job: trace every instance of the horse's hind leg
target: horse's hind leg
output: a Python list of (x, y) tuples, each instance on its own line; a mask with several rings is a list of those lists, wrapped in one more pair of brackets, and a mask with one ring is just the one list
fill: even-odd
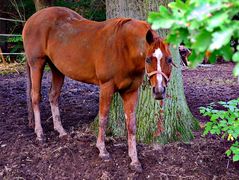
[(32, 87), (31, 83), (30, 72), (30, 67), (28, 63), (26, 63), (26, 67), (27, 81), (27, 99), (28, 115), (28, 122), (29, 122), (28, 126), (33, 129), (34, 129), (35, 125), (34, 120), (34, 115), (32, 106), (31, 93), (31, 85)]
[(40, 104), (41, 94), (40, 92), (41, 88), (41, 84), (43, 72), (46, 60), (45, 61), (45, 57), (41, 57), (37, 58), (33, 58), (35, 59), (28, 58), (28, 64), (30, 69), (31, 87), (31, 97), (32, 107), (34, 115), (35, 121), (35, 132), (37, 136), (37, 140), (42, 141), (44, 140), (43, 135), (43, 130), (41, 124), (40, 111), (39, 102)]
[(67, 134), (62, 125), (60, 117), (59, 107), (58, 103), (61, 90), (62, 86), (64, 82), (64, 75), (50, 62), (49, 61), (49, 65), (51, 69), (52, 73), (52, 83), (51, 88), (49, 94), (49, 99), (52, 113), (53, 119), (54, 129), (59, 132), (59, 137), (62, 137), (67, 135)]

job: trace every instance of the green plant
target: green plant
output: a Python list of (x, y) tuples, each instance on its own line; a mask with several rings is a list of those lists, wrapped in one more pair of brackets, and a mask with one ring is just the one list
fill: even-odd
[(223, 102), (221, 101), (217, 103), (223, 107), (224, 107), (224, 110), (219, 110), (215, 109), (216, 104), (215, 103), (211, 103), (208, 107), (200, 107), (200, 113), (204, 116), (208, 116), (210, 117), (210, 121), (206, 123), (205, 128), (203, 135), (206, 135), (210, 133), (219, 136), (224, 139), (228, 141), (232, 142), (232, 144), (228, 150), (226, 151), (226, 155), (229, 156), (233, 155), (233, 161), (239, 161), (239, 143), (238, 139), (239, 135), (239, 98), (227, 102)]
[(148, 20), (152, 25), (153, 30), (161, 28), (170, 30), (166, 40), (173, 44), (177, 45), (184, 42), (185, 46), (192, 49), (192, 53), (189, 58), (189, 59), (194, 67), (196, 65), (203, 60), (204, 56), (209, 57), (209, 62), (215, 62), (217, 55), (223, 56), (225, 60), (232, 60), (237, 63), (233, 71), (235, 76), (239, 76), (239, 45), (237, 45), (237, 51), (233, 51), (230, 45), (231, 40), (239, 39), (239, 23), (238, 19), (239, 7), (239, 0), (186, 0), (185, 2), (182, 0), (177, 0), (168, 4), (169, 9), (163, 6), (159, 6), (159, 12), (151, 12), (149, 15)]
[[(23, 43), (22, 36), (16, 36), (8, 38), (7, 42), (11, 45), (9, 45), (10, 47), (10, 52), (13, 53), (19, 53), (23, 52)], [(20, 63), (26, 62), (25, 61), (25, 56), (23, 54), (19, 54), (14, 57), (16, 57), (16, 61)]]
[(7, 42), (14, 44), (11, 50), (11, 53), (14, 53), (19, 52), (23, 50), (23, 43), (22, 36), (16, 36), (8, 38)]

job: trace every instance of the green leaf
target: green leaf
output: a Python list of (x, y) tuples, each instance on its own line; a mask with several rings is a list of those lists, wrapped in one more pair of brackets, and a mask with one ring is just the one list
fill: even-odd
[(173, 44), (177, 45), (181, 42), (178, 41), (176, 33), (170, 33), (167, 37), (167, 42), (169, 42)]
[(209, 129), (205, 129), (203, 133), (203, 136), (207, 135), (209, 133)]
[(200, 1), (202, 2), (198, 5), (194, 7), (193, 8), (192, 12), (188, 15), (188, 20), (194, 20), (194, 19), (198, 21), (203, 21), (203, 20), (208, 18), (209, 17), (210, 17), (212, 11), (217, 10), (219, 7), (220, 9), (220, 4), (219, 4), (216, 2), (217, 3), (211, 4), (209, 6), (208, 2), (204, 1)]
[(168, 29), (171, 28), (172, 24), (173, 26), (174, 20), (167, 18), (161, 18), (159, 19), (158, 19), (154, 21), (153, 20), (152, 26), (151, 26), (153, 30), (156, 30), (160, 28), (164, 29)]
[(239, 155), (234, 155), (233, 158), (233, 162), (238, 161), (239, 161)]
[(157, 19), (161, 19), (160, 18), (159, 12), (150, 12), (147, 20), (149, 23), (154, 23), (152, 22), (159, 20)]
[(204, 114), (205, 113), (205, 109), (204, 108), (200, 108), (199, 112), (200, 110), (200, 114)]
[(237, 63), (233, 70), (233, 75), (235, 76), (239, 76), (239, 63)]
[(209, 57), (209, 63), (212, 63), (210, 64), (216, 63), (218, 52), (219, 51), (213, 51)]
[(232, 59), (234, 62), (239, 62), (239, 51), (237, 51), (237, 52), (233, 54)]
[(174, 21), (173, 17), (169, 14), (168, 9), (162, 6), (160, 6), (160, 10), (162, 11), (158, 12), (151, 12), (149, 13), (148, 22), (152, 24), (152, 29), (156, 30), (157, 29), (161, 28), (166, 29), (170, 28), (174, 22)]
[[(230, 105), (228, 107), (230, 111), (232, 111), (233, 113), (234, 109), (235, 109), (235, 106), (234, 105)], [(235, 115), (233, 114), (233, 115)], [(234, 116), (233, 117), (234, 117)]]
[(222, 105), (228, 104), (227, 103), (223, 101), (219, 101), (218, 103)]
[(213, 36), (211, 46), (210, 44), (209, 50), (213, 51), (214, 50), (219, 49), (223, 46), (229, 43), (232, 35), (233, 33), (233, 29), (229, 28), (225, 29), (224, 29), (220, 31), (213, 33), (212, 36)]
[(192, 47), (193, 49), (197, 49), (199, 52), (203, 52), (208, 49), (209, 46), (211, 42), (212, 37), (210, 32), (206, 31), (207, 30), (203, 30), (201, 31), (200, 32), (200, 33), (196, 35), (195, 39), (195, 43), (193, 43)]
[(192, 31), (192, 32), (199, 29), (201, 26), (202, 22), (194, 21), (190, 21), (189, 25), (190, 24), (191, 25), (187, 28)]
[(188, 59), (191, 63), (190, 65), (191, 67), (195, 67), (200, 63), (198, 62), (202, 62), (201, 61), (204, 57), (204, 53), (197, 52), (193, 50), (192, 51), (191, 55), (188, 57)]
[(217, 14), (213, 16), (209, 19), (208, 20), (206, 28), (208, 31), (212, 31), (214, 28), (218, 27), (223, 24), (224, 24), (227, 19), (228, 21), (228, 14), (222, 11)]
[(176, 2), (172, 2), (167, 5), (172, 9), (178, 9), (182, 11), (183, 10), (184, 11), (188, 9), (188, 7), (185, 3), (180, 0), (176, 0)]
[(226, 132), (228, 130), (228, 126), (226, 126), (222, 128), (222, 131)]
[(230, 44), (226, 44), (228, 45), (223, 46), (220, 51), (220, 54), (223, 55), (224, 59), (227, 61), (231, 60), (232, 59), (233, 51), (233, 50), (230, 46)]
[(171, 16), (171, 15), (166, 7), (165, 7), (161, 5), (160, 4), (159, 11), (161, 16), (163, 17), (170, 18)]
[(229, 148), (225, 153), (227, 156), (230, 156), (232, 152)]
[(213, 121), (217, 120), (219, 117), (219, 115), (217, 114), (213, 114), (210, 119)]
[[(220, 126), (224, 126), (228, 123), (227, 122), (226, 120), (222, 120), (219, 122)], [(220, 115), (219, 114), (219, 116), (220, 116)]]

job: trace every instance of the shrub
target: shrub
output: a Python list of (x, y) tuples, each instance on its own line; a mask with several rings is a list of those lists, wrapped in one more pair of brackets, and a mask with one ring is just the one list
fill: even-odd
[(215, 109), (216, 105), (215, 103), (211, 103), (209, 106), (205, 107), (200, 107), (200, 112), (203, 116), (207, 116), (210, 117), (210, 121), (206, 123), (205, 128), (203, 135), (205, 135), (210, 134), (208, 133), (214, 134), (230, 142), (232, 142), (232, 144), (228, 150), (227, 149), (226, 154), (227, 156), (231, 156), (233, 157), (233, 161), (239, 161), (239, 143), (238, 139), (239, 135), (239, 98), (226, 102), (219, 101), (221, 102), (216, 103), (225, 108), (222, 110)]

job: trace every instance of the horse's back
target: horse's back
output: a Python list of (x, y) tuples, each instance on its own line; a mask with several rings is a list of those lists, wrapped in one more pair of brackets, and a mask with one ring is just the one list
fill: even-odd
[[(63, 24), (68, 21), (80, 20), (84, 19), (84, 18), (75, 12), (67, 8), (61, 7), (50, 7), (41, 10), (37, 12), (28, 19), (24, 27), (22, 32), (23, 38), (24, 48), (27, 55), (30, 54), (36, 55), (39, 54), (44, 54), (48, 45), (47, 43), (48, 41), (49, 32), (57, 27), (60, 23)], [(31, 50), (34, 46), (35, 51)]]
[[(119, 18), (107, 20), (103, 22), (98, 22), (87, 20), (70, 9), (57, 7), (50, 7), (42, 10), (33, 15), (27, 22), (23, 30), (23, 39), (25, 51), (29, 63), (46, 57), (50, 60), (61, 73), (73, 79), (83, 82), (97, 84), (106, 82), (110, 80), (117, 82), (125, 82), (125, 78), (131, 80), (132, 70), (141, 72), (144, 67), (144, 62), (146, 46), (146, 33), (151, 27), (145, 22), (127, 18)], [(116, 85), (119, 89), (123, 87), (122, 83)]]

